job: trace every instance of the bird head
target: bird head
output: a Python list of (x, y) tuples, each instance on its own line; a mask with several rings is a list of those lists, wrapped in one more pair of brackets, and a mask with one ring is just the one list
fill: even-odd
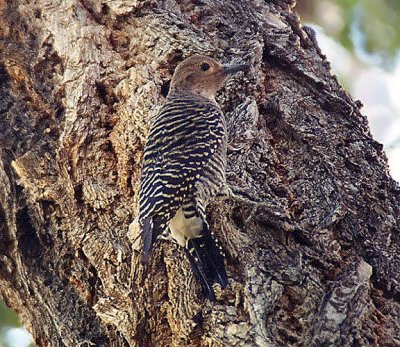
[(229, 65), (225, 66), (212, 58), (202, 55), (195, 55), (183, 60), (176, 68), (171, 83), (169, 94), (169, 96), (175, 93), (188, 93), (200, 95), (214, 101), (216, 92), (221, 88), (228, 77), (239, 71), (244, 71), (248, 70), (250, 66), (246, 64)]

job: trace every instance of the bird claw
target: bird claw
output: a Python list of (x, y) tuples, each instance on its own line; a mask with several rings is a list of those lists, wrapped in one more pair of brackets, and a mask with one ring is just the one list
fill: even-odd
[(248, 225), (254, 217), (256, 214), (259, 208), (264, 207), (269, 207), (269, 204), (262, 202), (254, 202), (253, 205), (252, 209), (249, 215), (246, 219), (245, 221), (245, 225)]
[(259, 202), (245, 197), (237, 194), (238, 193), (243, 195), (248, 194), (248, 190), (235, 187), (234, 190), (229, 185), (225, 184), (220, 191), (220, 193), (224, 201), (231, 198), (246, 204), (249, 205), (253, 205), (249, 215), (245, 221), (245, 225), (248, 225), (253, 219), (259, 208), (264, 208), (267, 212), (273, 216), (286, 222), (291, 219), (287, 213), (282, 213), (277, 211), (277, 206), (266, 201)]
[(241, 151), (244, 147), (245, 146), (241, 146), (235, 147), (234, 146), (230, 144), (227, 146), (227, 150), (230, 152), (237, 152)]

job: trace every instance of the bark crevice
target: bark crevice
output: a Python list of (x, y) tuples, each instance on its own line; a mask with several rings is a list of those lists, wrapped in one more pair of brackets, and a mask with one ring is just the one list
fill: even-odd
[[(360, 112), (361, 102), (352, 100), (331, 74), (329, 63), (320, 51), (311, 30), (302, 27), (293, 9), (294, 1), (145, 1), (126, 3), (108, 0), (107, 4), (74, 0), (62, 1), (56, 6), (47, 0), (35, 2), (7, 1), (0, 4), (0, 145), (0, 294), (8, 305), (17, 310), (39, 346), (268, 346), (395, 346), (400, 344), (400, 237), (400, 188), (389, 176), (383, 147), (371, 137), (366, 119)], [(195, 53), (210, 55), (224, 62), (249, 62), (252, 66), (250, 73), (232, 79), (217, 96), (229, 123), (228, 184), (242, 192), (244, 198), (263, 203), (248, 221), (254, 205), (241, 199), (216, 199), (207, 210), (209, 222), (226, 253), (230, 287), (217, 293), (217, 303), (204, 301), (182, 250), (174, 244), (160, 242), (147, 269), (141, 266), (134, 241), (138, 234), (133, 222), (137, 214), (137, 195), (143, 151), (149, 124), (168, 94), (170, 78), (178, 62)]]

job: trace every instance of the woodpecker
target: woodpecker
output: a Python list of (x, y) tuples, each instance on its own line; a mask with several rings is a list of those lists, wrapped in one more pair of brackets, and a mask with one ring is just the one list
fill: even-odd
[(227, 78), (239, 71), (248, 70), (249, 66), (245, 64), (224, 66), (212, 58), (201, 55), (194, 55), (181, 62), (174, 71), (166, 102), (152, 123), (144, 151), (144, 158), (139, 196), (139, 218), (142, 242), (142, 264), (148, 263), (152, 248), (157, 238), (172, 239), (185, 249), (195, 275), (201, 284), (204, 295), (211, 300), (216, 300), (212, 284), (217, 283), (224, 289), (229, 283), (225, 267), (223, 254), (206, 219), (206, 207), (224, 183), (227, 157), (227, 132), (224, 114), (215, 99), (216, 92), (222, 87)]

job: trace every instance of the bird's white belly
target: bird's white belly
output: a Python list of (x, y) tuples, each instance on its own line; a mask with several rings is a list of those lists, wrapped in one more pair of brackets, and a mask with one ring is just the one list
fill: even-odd
[(189, 240), (200, 236), (203, 228), (203, 222), (201, 218), (195, 216), (191, 218), (185, 218), (182, 208), (180, 208), (176, 213), (174, 217), (169, 221), (169, 226), (171, 233), (171, 237), (181, 246), (185, 247), (188, 239)]

